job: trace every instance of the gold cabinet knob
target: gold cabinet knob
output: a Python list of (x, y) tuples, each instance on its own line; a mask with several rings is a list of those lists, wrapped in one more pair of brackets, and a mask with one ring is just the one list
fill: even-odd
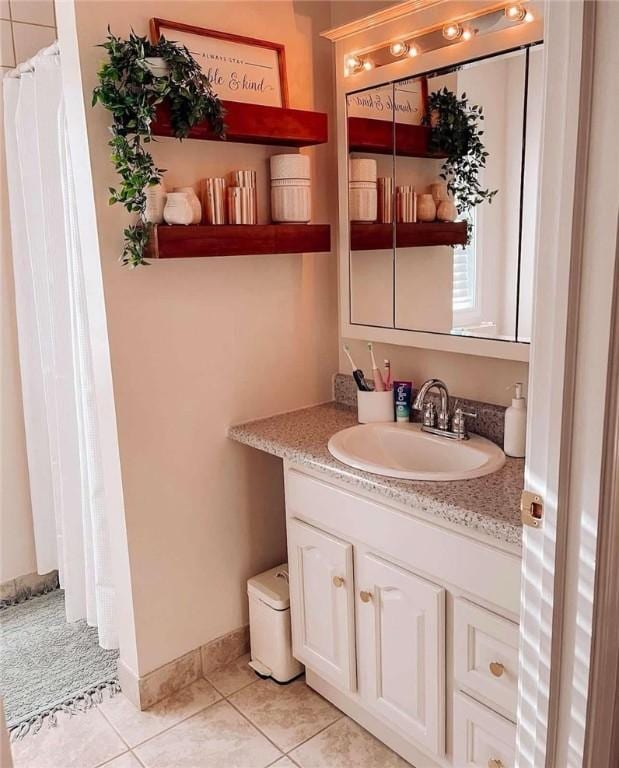
[(345, 581), (343, 577), (335, 575), (332, 580), (333, 585), (337, 588), (341, 588), (344, 585)]
[[(498, 678), (504, 674), (505, 668), (503, 664), (499, 662), (494, 661), (489, 663), (489, 669), (492, 675)], [(494, 766), (491, 767), (494, 768)]]
[(362, 602), (367, 603), (372, 599), (372, 593), (368, 591), (364, 590), (360, 591), (360, 597)]
[(504, 768), (504, 766), (503, 762), (499, 759), (492, 759), (492, 758), (488, 760), (488, 768)]

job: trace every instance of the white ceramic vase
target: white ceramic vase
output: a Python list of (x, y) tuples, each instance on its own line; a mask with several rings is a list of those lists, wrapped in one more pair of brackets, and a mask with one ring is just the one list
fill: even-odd
[(190, 200), (188, 194), (184, 192), (173, 192), (168, 194), (163, 214), (165, 222), (171, 225), (189, 225), (193, 222), (194, 210)]
[(181, 187), (175, 189), (175, 192), (184, 193), (186, 194), (192, 207), (193, 215), (191, 224), (198, 224), (201, 222), (202, 214), (202, 207), (199, 199), (192, 187)]
[(431, 194), (420, 194), (417, 199), (417, 220), (420, 222), (431, 222), (435, 220), (436, 216), (436, 204)]
[(167, 196), (164, 184), (160, 183), (155, 185), (147, 187), (144, 191), (146, 198), (146, 205), (144, 215), (145, 221), (155, 224), (160, 224), (164, 221), (163, 214)]

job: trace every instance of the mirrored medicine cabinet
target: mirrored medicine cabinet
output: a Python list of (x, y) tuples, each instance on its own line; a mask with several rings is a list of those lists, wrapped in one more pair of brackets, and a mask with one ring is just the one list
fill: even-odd
[[(543, 72), (543, 44), (536, 44), (346, 94), (346, 121), (349, 158), (348, 197), (349, 257), (347, 261), (349, 326), (496, 340), (521, 345), (530, 343), (536, 220), (542, 116)], [(445, 88), (483, 108), (482, 139), (488, 155), (480, 175), (481, 187), (497, 191), (491, 202), (484, 201), (463, 216), (453, 212), (454, 221), (430, 221), (421, 199), (439, 179), (444, 158), (430, 148), (430, 128), (426, 123), (428, 95)]]

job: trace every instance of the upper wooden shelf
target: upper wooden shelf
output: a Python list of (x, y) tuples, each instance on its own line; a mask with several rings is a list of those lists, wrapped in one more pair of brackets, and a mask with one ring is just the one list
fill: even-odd
[[(398, 223), (395, 227), (395, 244), (397, 248), (432, 246), (444, 246), (465, 245), (467, 237), (467, 227), (466, 222), (436, 222), (426, 223), (418, 222), (416, 223)], [(391, 249), (394, 244), (394, 225), (378, 223), (351, 223), (351, 251)]]
[(269, 224), (267, 225), (163, 225), (155, 226), (146, 258), (155, 259), (213, 257), (291, 253), (330, 252), (330, 226), (318, 224)]
[[(225, 121), (227, 127), (226, 140), (230, 142), (297, 147), (326, 143), (328, 139), (328, 122), (326, 113), (223, 101), (223, 105), (226, 110)], [(152, 134), (156, 136), (174, 136), (171, 125), (169, 105), (164, 102), (157, 110), (156, 118), (152, 126)], [(204, 140), (220, 140), (212, 131), (206, 120), (190, 130), (188, 138)]]
[(393, 122), (366, 118), (348, 117), (348, 136), (349, 152), (367, 152), (379, 154), (394, 154), (400, 156), (427, 158), (445, 158), (444, 154), (432, 152), (428, 149), (431, 129), (427, 126), (396, 123), (394, 128)]

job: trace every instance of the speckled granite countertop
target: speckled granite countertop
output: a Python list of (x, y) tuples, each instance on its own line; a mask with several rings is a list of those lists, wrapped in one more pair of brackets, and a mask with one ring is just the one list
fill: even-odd
[(355, 409), (334, 403), (328, 403), (232, 427), (228, 434), (231, 439), (315, 470), (359, 488), (406, 505), (454, 524), (478, 531), (507, 543), (521, 545), (522, 535), (519, 507), (520, 495), (523, 484), (524, 460), (507, 458), (506, 463), (499, 471), (484, 477), (464, 481), (428, 482), (402, 480), (384, 477), (349, 467), (331, 456), (327, 448), (328, 439), (338, 431), (357, 423)]

